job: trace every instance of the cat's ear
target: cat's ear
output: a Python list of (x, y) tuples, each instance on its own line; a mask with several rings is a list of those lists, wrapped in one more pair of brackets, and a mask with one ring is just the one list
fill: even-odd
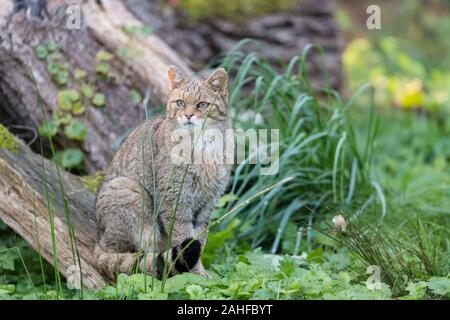
[(176, 67), (174, 66), (170, 66), (168, 72), (169, 86), (169, 90), (171, 91), (180, 87), (187, 83), (187, 80), (183, 73)]
[(224, 68), (220, 68), (215, 71), (205, 80), (204, 81), (205, 85), (207, 86), (214, 91), (219, 93), (224, 101), (227, 102), (228, 96), (228, 75), (225, 69)]

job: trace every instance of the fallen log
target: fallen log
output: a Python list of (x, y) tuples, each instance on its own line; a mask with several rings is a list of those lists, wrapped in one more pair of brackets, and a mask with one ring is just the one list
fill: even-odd
[[(144, 27), (118, 0), (98, 1), (93, 0), (79, 1), (78, 5), (81, 10), (81, 29), (71, 29), (67, 27), (68, 16), (66, 10), (69, 4), (78, 4), (71, 0), (48, 0), (51, 19), (42, 20), (36, 17), (29, 17), (22, 11), (14, 15), (8, 24), (13, 0), (1, 0), (0, 5), (0, 27), (2, 31), (0, 41), (0, 122), (11, 128), (18, 125), (27, 127), (35, 131), (44, 123), (44, 119), (52, 119), (56, 111), (61, 111), (61, 103), (57, 96), (64, 90), (74, 90), (82, 92), (75, 118), (80, 120), (87, 129), (87, 135), (83, 139), (67, 137), (61, 129), (54, 140), (58, 149), (77, 147), (83, 151), (85, 158), (85, 169), (91, 173), (106, 166), (110, 161), (115, 148), (127, 133), (145, 118), (145, 114), (137, 100), (143, 95), (150, 84), (152, 91), (150, 106), (163, 104), (168, 91), (167, 72), (169, 65), (175, 65), (191, 76), (192, 72), (179, 56), (154, 34), (142, 34), (139, 30)], [(38, 99), (38, 95), (37, 90), (42, 99)], [(93, 95), (99, 99), (94, 101)]]
[(167, 1), (161, 0), (124, 0), (125, 5), (141, 20), (152, 27), (157, 35), (164, 39), (167, 44), (181, 55), (189, 59), (193, 65), (202, 66), (215, 58), (226, 54), (243, 39), (248, 38), (258, 40), (258, 45), (249, 43), (239, 49), (245, 52), (255, 52), (264, 56), (276, 66), (281, 61), (286, 63), (294, 57), (301, 54), (306, 45), (310, 44), (319, 45), (323, 48), (323, 54), (316, 50), (311, 50), (306, 60), (309, 75), (313, 83), (314, 87), (321, 88), (328, 86), (339, 90), (342, 80), (342, 69), (341, 58), (343, 47), (343, 39), (334, 15), (336, 7), (332, 0), (299, 0), (297, 5), (288, 11), (273, 12), (259, 16), (249, 16), (244, 19), (207, 16), (199, 19), (192, 19), (182, 10), (178, 10), (181, 1), (172, 1), (173, 5), (168, 5)]
[[(98, 289), (107, 283), (94, 264), (94, 257), (90, 254), (95, 243), (96, 232), (95, 215), (95, 195), (87, 190), (80, 178), (60, 169), (60, 181), (54, 163), (34, 153), (20, 140), (16, 139), (16, 151), (13, 152), (0, 148), (0, 218), (17, 233), (23, 238), (52, 265), (58, 264), (59, 271), (66, 277), (78, 277), (76, 271), (81, 261), (82, 279), (85, 287), (94, 290)], [(68, 216), (71, 221), (76, 241), (76, 249), (80, 258), (79, 262), (76, 255), (72, 249), (70, 233), (67, 221)], [(51, 220), (54, 215), (54, 242), (52, 241)], [(63, 201), (67, 201), (67, 211)], [(54, 258), (53, 249), (57, 254)]]

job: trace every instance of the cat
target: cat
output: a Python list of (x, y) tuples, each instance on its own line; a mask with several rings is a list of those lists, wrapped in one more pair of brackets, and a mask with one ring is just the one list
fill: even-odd
[[(105, 178), (97, 192), (96, 201), (96, 214), (98, 235), (94, 253), (100, 268), (107, 277), (113, 279), (118, 272), (129, 274), (137, 270), (150, 273), (157, 277), (162, 277), (164, 271), (171, 275), (184, 272), (192, 272), (208, 276), (201, 260), (201, 255), (205, 246), (210, 215), (220, 197), (226, 190), (230, 177), (231, 165), (222, 163), (177, 163), (172, 159), (174, 146), (179, 142), (172, 137), (175, 131), (180, 130), (190, 135), (206, 128), (217, 130), (225, 135), (225, 131), (231, 128), (231, 119), (227, 108), (228, 100), (228, 75), (224, 68), (219, 68), (206, 79), (200, 80), (189, 79), (176, 67), (171, 66), (168, 71), (169, 91), (165, 116), (155, 118), (138, 126), (121, 145), (105, 174)], [(210, 140), (200, 144), (220, 144), (223, 142)]]

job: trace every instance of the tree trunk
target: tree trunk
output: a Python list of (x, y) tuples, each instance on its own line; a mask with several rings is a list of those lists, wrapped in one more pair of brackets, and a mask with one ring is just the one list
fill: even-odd
[[(59, 271), (66, 277), (77, 277), (76, 270), (79, 265), (77, 257), (72, 250), (67, 221), (68, 216), (72, 223), (76, 240), (76, 248), (80, 258), (83, 284), (87, 288), (94, 290), (99, 288), (107, 283), (94, 264), (95, 260), (91, 253), (96, 239), (95, 208), (95, 195), (89, 192), (79, 178), (60, 169), (60, 181), (54, 164), (48, 160), (34, 153), (20, 140), (16, 139), (17, 143), (17, 154), (0, 148), (0, 218), (23, 238), (51, 264), (56, 265), (53, 253), (55, 249)], [(52, 240), (51, 219), (54, 215), (54, 243)], [(64, 205), (64, 200), (67, 201), (67, 211)]]
[[(168, 92), (167, 73), (169, 65), (176, 65), (187, 74), (192, 75), (192, 71), (161, 39), (154, 35), (145, 36), (138, 33), (143, 24), (125, 9), (120, 0), (109, 0), (102, 3), (92, 0), (83, 1), (80, 5), (82, 12), (81, 30), (68, 29), (66, 7), (74, 1), (64, 0), (49, 0), (50, 20), (42, 20), (36, 17), (27, 17), (23, 11), (15, 14), (7, 26), (8, 13), (12, 11), (12, 0), (1, 0), (0, 5), (0, 26), (2, 30), (0, 46), (0, 121), (11, 128), (18, 125), (35, 130), (44, 123), (44, 119), (52, 119), (52, 115), (58, 108), (58, 93), (66, 89), (74, 89), (80, 91), (81, 84), (88, 84), (93, 91), (103, 94), (106, 99), (105, 107), (95, 107), (91, 97), (82, 97), (81, 101), (85, 108), (85, 112), (75, 117), (84, 123), (87, 128), (88, 133), (84, 141), (78, 142), (66, 137), (61, 129), (54, 140), (58, 148), (80, 147), (85, 155), (85, 167), (88, 172), (93, 172), (106, 166), (114, 153), (114, 149), (128, 132), (145, 119), (145, 112), (136, 100), (136, 90), (143, 95), (149, 85), (152, 89), (151, 107), (164, 103)], [(50, 53), (44, 58), (38, 58), (37, 47), (54, 42), (59, 46), (60, 57)], [(107, 77), (98, 71), (102, 62), (96, 61), (96, 55), (101, 50), (105, 50), (113, 54), (113, 59), (105, 62)], [(78, 68), (88, 73), (83, 79), (77, 79), (74, 71)], [(30, 71), (34, 77), (41, 98), (39, 100)], [(49, 62), (51, 56), (58, 62)], [(65, 67), (67, 80), (64, 80)], [(62, 70), (55, 72), (55, 67)]]
[(248, 38), (257, 40), (260, 44), (249, 43), (239, 49), (245, 52), (256, 52), (269, 59), (274, 65), (291, 60), (295, 56), (300, 55), (307, 44), (319, 45), (323, 49), (323, 53), (316, 49), (310, 50), (306, 60), (309, 75), (315, 88), (331, 87), (339, 90), (342, 79), (341, 71), (342, 67), (341, 62), (343, 43), (334, 15), (336, 8), (331, 0), (299, 0), (297, 5), (291, 11), (274, 12), (263, 16), (227, 19), (218, 17), (208, 17), (198, 20), (191, 19), (175, 6), (169, 6), (165, 0), (124, 0), (125, 5), (141, 20), (152, 27), (157, 35), (164, 39), (169, 46), (190, 60), (193, 66), (199, 66), (227, 53), (242, 40)]

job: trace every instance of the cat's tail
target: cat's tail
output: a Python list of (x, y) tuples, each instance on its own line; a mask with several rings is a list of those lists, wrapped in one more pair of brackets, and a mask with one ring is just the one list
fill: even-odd
[(182, 243), (171, 248), (167, 251), (157, 254), (155, 263), (152, 258), (147, 256), (146, 263), (141, 262), (141, 269), (147, 266), (147, 270), (151, 269), (154, 264), (156, 267), (156, 274), (161, 278), (165, 272), (169, 275), (174, 275), (180, 273), (191, 271), (200, 259), (201, 251), (201, 244), (199, 240), (191, 238), (187, 238)]
[(150, 252), (145, 256), (139, 253), (122, 253), (106, 252), (98, 245), (95, 247), (94, 254), (97, 264), (101, 271), (111, 279), (115, 279), (118, 273), (131, 274), (135, 272), (143, 272), (152, 274), (158, 278), (162, 278), (163, 274), (173, 275), (184, 272), (188, 272), (198, 263), (201, 253), (201, 246), (200, 241), (192, 238), (187, 238), (180, 244), (175, 246), (164, 252), (158, 253), (155, 255)]

